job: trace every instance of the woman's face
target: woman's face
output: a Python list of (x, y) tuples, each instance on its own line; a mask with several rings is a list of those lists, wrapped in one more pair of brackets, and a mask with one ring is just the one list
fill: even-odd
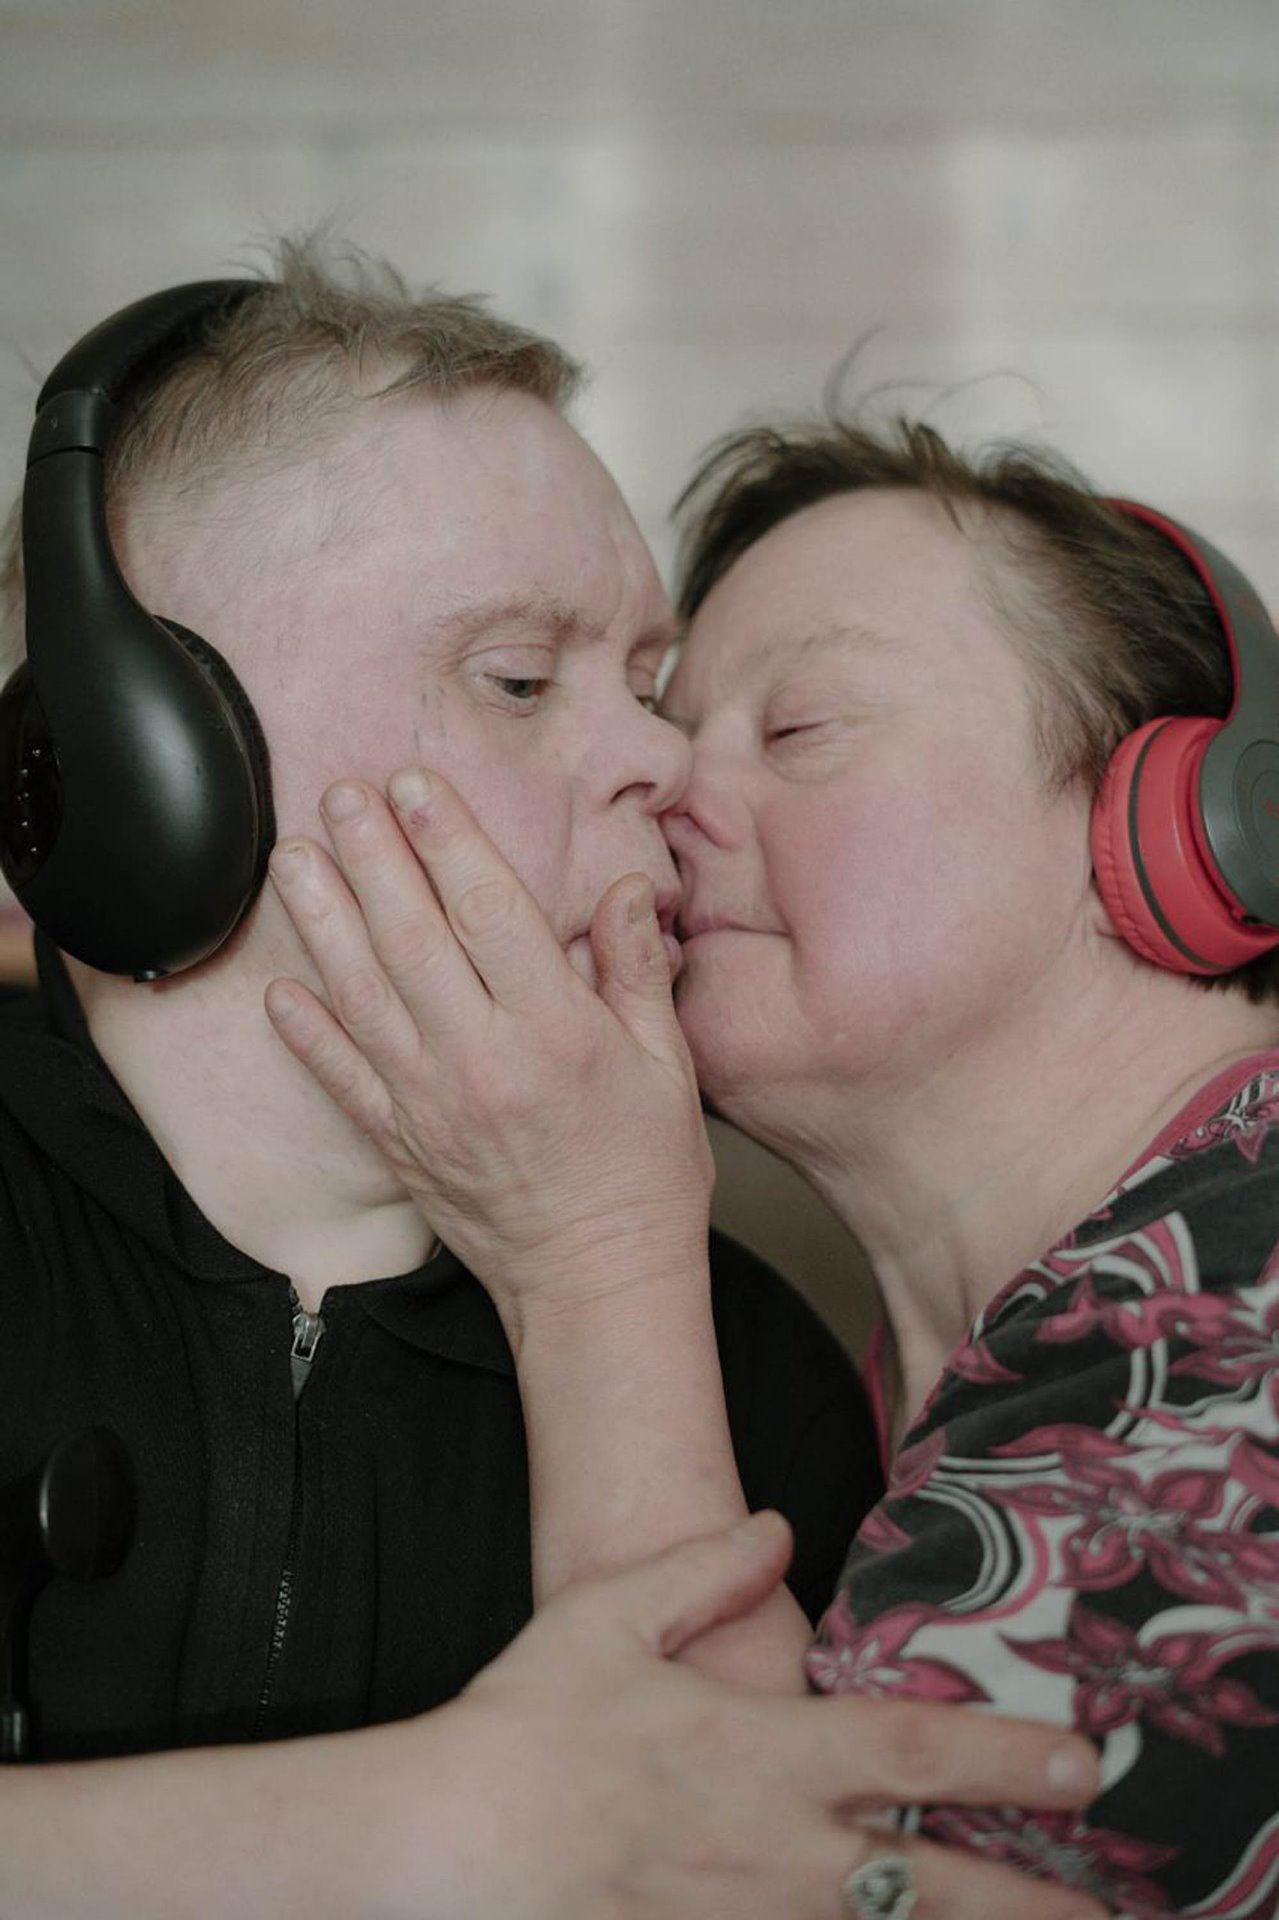
[(1037, 998), (1060, 990), (1056, 974), (1079, 947), (1089, 897), (1086, 796), (1049, 792), (1037, 756), (1029, 688), (1020, 659), (997, 625), (981, 587), (980, 533), (962, 532), (922, 494), (878, 490), (830, 499), (794, 515), (749, 549), (704, 601), (666, 694), (666, 710), (694, 741), (692, 783), (664, 824), (685, 885), (680, 1013), (708, 1097), (741, 1120), (779, 1091), (889, 1076), (918, 1079)]

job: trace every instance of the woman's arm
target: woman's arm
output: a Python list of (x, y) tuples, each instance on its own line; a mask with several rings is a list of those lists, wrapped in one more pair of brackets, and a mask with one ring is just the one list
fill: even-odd
[[(543, 1600), (565, 1584), (742, 1518), (746, 1511), (729, 1434), (711, 1310), (707, 1249), (712, 1163), (693, 1071), (671, 1004), (670, 969), (647, 881), (633, 875), (608, 893), (591, 929), (599, 990), (578, 979), (533, 902), (445, 782), (433, 780), (430, 799), (397, 816), (375, 794), (358, 820), (331, 829), (336, 861), (309, 843), (290, 843), (274, 856), (271, 875), (325, 982), (328, 1008), (295, 982), (274, 982), (266, 1002), (277, 1032), (344, 1110), (375, 1140), (436, 1231), (485, 1283), (500, 1313), (516, 1360), (529, 1440), (536, 1594)], [(800, 1691), (808, 1622), (784, 1588), (774, 1591), (754, 1617), (721, 1628), (688, 1656), (726, 1677), (777, 1690)]]

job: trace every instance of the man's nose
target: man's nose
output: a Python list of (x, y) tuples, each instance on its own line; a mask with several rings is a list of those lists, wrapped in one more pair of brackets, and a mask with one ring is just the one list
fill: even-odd
[(613, 763), (615, 797), (640, 789), (646, 809), (655, 815), (664, 813), (681, 801), (688, 783), (692, 765), (691, 746), (683, 733), (664, 718), (636, 704), (636, 718), (629, 727), (626, 750)]

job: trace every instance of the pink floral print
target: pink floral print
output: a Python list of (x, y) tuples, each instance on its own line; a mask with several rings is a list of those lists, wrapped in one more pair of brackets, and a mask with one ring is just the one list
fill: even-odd
[(900, 1808), (899, 1824), (1089, 1891), (1126, 1920), (1279, 1920), (1279, 1056), (1271, 1056), (1206, 1115), (1202, 1099), (1178, 1138), (1172, 1131), (1096, 1212), (994, 1297), (946, 1368), (892, 1466), (886, 1496), (859, 1530), (841, 1587), (807, 1661), (811, 1683), (821, 1691), (920, 1697), (1059, 1720), (1090, 1735), (1102, 1749), (1104, 1792), (1082, 1819), (1012, 1809)]
[[(1053, 1672), (1071, 1675), (1079, 1681), (1074, 1694), (1075, 1727), (1099, 1739), (1144, 1715), (1152, 1724), (1173, 1737), (1191, 1740), (1217, 1756), (1226, 1751), (1222, 1729), (1225, 1724), (1264, 1726), (1279, 1724), (1279, 1713), (1264, 1708), (1249, 1688), (1220, 1674), (1220, 1668), (1237, 1655), (1240, 1646), (1231, 1634), (1172, 1632), (1144, 1641), (1128, 1626), (1075, 1601), (1066, 1638), (1032, 1640), (1005, 1636), (1020, 1657)], [(1273, 1642), (1279, 1648), (1278, 1627)]]

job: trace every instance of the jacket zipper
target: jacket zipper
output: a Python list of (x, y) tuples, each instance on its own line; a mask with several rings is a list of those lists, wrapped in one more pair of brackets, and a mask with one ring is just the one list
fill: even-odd
[(271, 1636), (252, 1735), (255, 1740), (261, 1738), (279, 1664), (286, 1641), (294, 1594), (295, 1564), (301, 1515), (301, 1479), (299, 1453), (298, 1403), (309, 1378), (316, 1349), (325, 1330), (323, 1315), (310, 1313), (303, 1308), (295, 1290), (289, 1286), (293, 1335), (290, 1357), (294, 1402), (294, 1478), (288, 1540), (276, 1594)]

